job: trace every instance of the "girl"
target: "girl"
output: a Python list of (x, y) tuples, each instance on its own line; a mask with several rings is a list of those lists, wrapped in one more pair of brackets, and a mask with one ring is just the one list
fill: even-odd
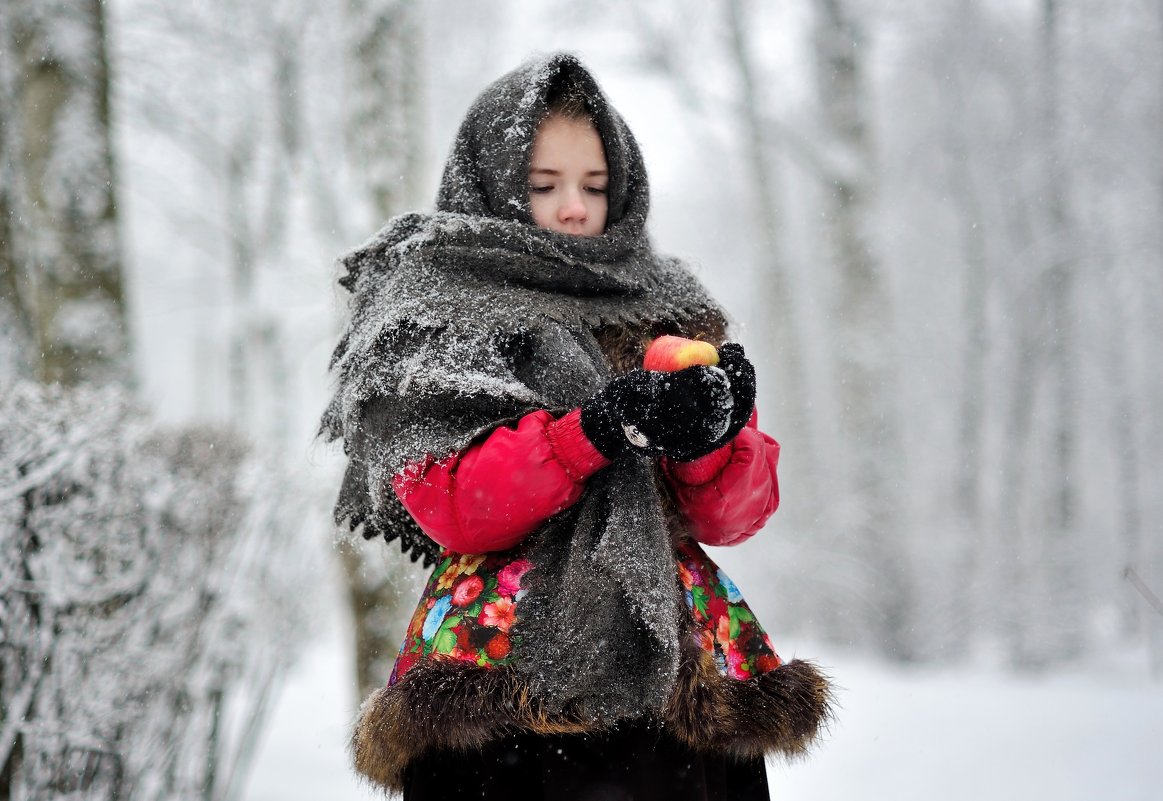
[(721, 345), (719, 365), (664, 372), (640, 370), (645, 346), (662, 333), (723, 342), (725, 316), (681, 263), (654, 254), (645, 231), (649, 195), (642, 159), (633, 137), (585, 68), (571, 55), (556, 55), (515, 70), (486, 89), (467, 113), (445, 168), (434, 213), (402, 215), (344, 260), (343, 285), (352, 292), (352, 320), (332, 359), (339, 387), (323, 423), (332, 438), (343, 438), (349, 464), (334, 514), (369, 537), (381, 535), (435, 568), (412, 619), (388, 684), (364, 703), (353, 742), (356, 768), (371, 780), (410, 799), (481, 797), (515, 799), (767, 799), (763, 753), (802, 754), (829, 715), (828, 682), (809, 662), (781, 660), (740, 594), (698, 544), (735, 545), (754, 535), (776, 508), (778, 444), (756, 427), (754, 370), (738, 344)]

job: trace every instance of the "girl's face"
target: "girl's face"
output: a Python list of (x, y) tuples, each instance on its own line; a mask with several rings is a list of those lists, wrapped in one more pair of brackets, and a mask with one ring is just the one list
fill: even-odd
[(535, 135), (529, 173), (529, 196), (533, 219), (538, 226), (562, 233), (579, 236), (595, 236), (604, 233), (608, 208), (607, 190), (608, 172), (602, 141), (593, 124), (588, 121), (553, 115), (541, 122)]

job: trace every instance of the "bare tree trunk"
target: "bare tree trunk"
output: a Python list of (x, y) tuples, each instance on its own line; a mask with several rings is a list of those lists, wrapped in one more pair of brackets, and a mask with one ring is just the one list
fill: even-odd
[[(295, 17), (278, 21), (272, 42), (275, 66), (272, 90), (274, 133), (273, 165), (261, 230), (257, 236), (263, 249), (277, 253), (286, 239), (293, 182), (303, 173), (301, 162), (303, 153), (301, 71), (303, 67), (300, 56), (303, 21)], [(252, 371), (251, 382), (265, 383), (266, 393), (263, 403), (265, 423), (262, 438), (277, 452), (284, 453), (291, 444), (290, 368), (278, 315), (266, 310), (248, 316), (247, 340), (257, 362), (263, 368)]]
[[(954, 494), (955, 524), (949, 534), (956, 538), (948, 552), (954, 556), (949, 590), (948, 633), (942, 645), (952, 654), (960, 653), (971, 638), (980, 615), (975, 591), (980, 575), (979, 556), (983, 523), (982, 488), (985, 406), (987, 388), (986, 357), (989, 348), (986, 306), (989, 283), (988, 250), (984, 210), (980, 191), (974, 178), (971, 141), (967, 133), (971, 126), (969, 90), (963, 72), (972, 63), (963, 52), (949, 68), (949, 112), (944, 115), (949, 146), (949, 190), (956, 207), (965, 264), (962, 303), (962, 327), (966, 335), (962, 347), (961, 385), (958, 398), (958, 449)], [(971, 0), (961, 0), (951, 19), (958, 39), (974, 45), (980, 41), (980, 22), (977, 9)]]
[(21, 127), (13, 122), (13, 112), (22, 105), (19, 100), (17, 80), (22, 71), (14, 53), (14, 37), (18, 28), (14, 4), (4, 3), (0, 5), (0, 109), (4, 110), (0, 115), (0, 381), (9, 381), (18, 377), (31, 377), (33, 368), (32, 328), (27, 301), (20, 296), (24, 282), (25, 260), (16, 238), (22, 234), (21, 219), (17, 213), (22, 204), (20, 194), (22, 161), (17, 157), (22, 148), (18, 136)]
[(364, 177), (365, 186), (377, 213), (386, 218), (421, 203), (425, 135), (423, 79), (423, 7), (415, 0), (348, 0), (347, 10), (349, 67), (351, 75), (347, 129), (349, 158)]
[[(375, 213), (384, 220), (420, 202), (425, 134), (424, 114), (422, 5), (414, 0), (348, 0), (347, 13), (349, 67), (351, 80), (346, 130), (349, 158), (357, 174), (362, 175)], [(389, 568), (384, 560), (372, 558), (368, 551), (382, 543), (369, 543), (362, 548), (354, 544), (341, 553), (348, 586), (348, 595), (355, 632), (357, 686), (361, 698), (386, 682), (405, 627), (411, 599), (402, 600), (399, 588), (408, 565), (399, 559)]]
[(864, 621), (847, 617), (854, 629), (843, 633), (856, 638), (872, 636), (890, 654), (903, 660), (914, 656), (910, 637), (913, 576), (907, 547), (902, 541), (900, 511), (893, 478), (901, 466), (901, 449), (894, 406), (893, 317), (886, 279), (870, 234), (874, 202), (874, 165), (863, 51), (863, 32), (857, 19), (842, 0), (815, 0), (816, 24), (814, 43), (818, 97), (825, 125), (852, 168), (837, 176), (826, 192), (825, 237), (834, 264), (839, 271), (838, 292), (834, 305), (835, 355), (842, 443), (848, 450), (843, 503), (849, 505), (840, 524), (852, 535), (851, 551), (858, 554), (867, 571), (865, 586), (856, 591), (871, 603)]
[[(1114, 441), (1117, 457), (1117, 528), (1126, 567), (1142, 571), (1146, 569), (1148, 553), (1143, 538), (1140, 485), (1140, 436), (1136, 430), (1138, 423), (1133, 395), (1133, 385), (1128, 364), (1128, 352), (1132, 347), (1123, 325), (1116, 325), (1111, 332), (1106, 367), (1113, 406)], [(1135, 635), (1141, 630), (1143, 609), (1139, 599), (1132, 593), (1126, 593), (1122, 607), (1122, 626), (1124, 634)], [(1117, 308), (1120, 299), (1111, 294), (1110, 308)]]
[(968, 133), (979, 125), (975, 103), (987, 38), (979, 10), (973, 0), (960, 0), (944, 19), (942, 34), (932, 42), (938, 51), (926, 64), (941, 65), (944, 90), (934, 116), (940, 120), (940, 146), (943, 152), (943, 189), (952, 206), (961, 261), (961, 334), (956, 405), (957, 441), (948, 523), (934, 533), (941, 567), (935, 581), (925, 580), (924, 585), (940, 589), (931, 602), (931, 618), (938, 626), (925, 632), (928, 648), (949, 657), (960, 656), (971, 641), (984, 612), (977, 593), (985, 572), (982, 568), (984, 434), (989, 387), (985, 368), (989, 345), (986, 316), (990, 277), (990, 246), (986, 216), (989, 202), (977, 173), (988, 168), (988, 158)]
[(997, 528), (1003, 535), (996, 544), (1000, 568), (992, 590), (993, 621), (1014, 665), (1020, 667), (1036, 667), (1036, 657), (1031, 650), (1029, 618), (1030, 590), (1038, 556), (1029, 543), (1031, 536), (1022, 518), (1022, 506), (1028, 484), (1026, 473), (1032, 435), (1032, 424), (1038, 375), (1042, 360), (1035, 344), (1034, 321), (1019, 316), (1014, 377), (1005, 421), (1004, 450)]
[[(1153, 575), (1157, 589), (1163, 581), (1163, 506), (1155, 493), (1155, 507), (1148, 511), (1153, 536), (1144, 537), (1145, 550), (1144, 559), (1146, 564), (1153, 567)], [(1146, 452), (1153, 455), (1144, 474), (1144, 484), (1150, 488), (1163, 485), (1163, 428), (1158, 413), (1148, 418), (1148, 445)], [(1163, 616), (1145, 613), (1146, 637), (1150, 654), (1152, 675), (1158, 678), (1163, 677)], [(1155, 250), (1159, 256), (1159, 270), (1163, 275), (1163, 159), (1157, 177), (1157, 213), (1160, 224), (1155, 228), (1159, 238)], [(1163, 341), (1163, 300), (1155, 295), (1153, 313), (1149, 310), (1148, 318), (1150, 322), (1149, 339), (1155, 343)], [(1153, 373), (1147, 377), (1150, 398), (1163, 397), (1163, 369), (1156, 358)], [(1163, 58), (1159, 64), (1157, 104), (1157, 120), (1159, 127), (1163, 127)], [(1157, 0), (1157, 52), (1163, 55), (1163, 0)], [(1163, 141), (1157, 145), (1163, 152)]]
[(121, 247), (117, 228), (109, 118), (109, 78), (101, 0), (6, 0), (0, 31), (0, 53), (4, 114), (0, 136), (0, 160), (5, 166), (1, 206), (5, 216), (0, 261), (4, 273), (0, 305), (15, 306), (16, 330), (26, 332), (30, 348), (27, 358), (40, 381), (74, 384), (87, 380), (129, 382), (131, 375), (125, 306), (121, 275)]
[(1076, 454), (1078, 358), (1075, 332), (1076, 238), (1073, 234), (1077, 227), (1070, 208), (1067, 163), (1063, 139), (1063, 115), (1061, 107), (1062, 59), (1060, 52), (1059, 11), (1057, 0), (1043, 0), (1042, 55), (1043, 79), (1043, 126), (1046, 139), (1045, 183), (1050, 229), (1049, 263), (1047, 271), (1050, 311), (1049, 357), (1053, 382), (1054, 424), (1051, 463), (1056, 471), (1050, 507), (1048, 543), (1050, 578), (1049, 584), (1052, 630), (1056, 635), (1049, 647), (1058, 654), (1080, 653), (1083, 635), (1080, 622), (1083, 617), (1079, 599), (1087, 596), (1077, 564), (1082, 557), (1077, 528)]
[(270, 19), (268, 36), (256, 43), (272, 61), (271, 85), (257, 88), (253, 102), (239, 109), (237, 117), (227, 120), (221, 143), (211, 140), (210, 147), (221, 177), (225, 229), (229, 251), (229, 317), (226, 348), (228, 406), (231, 423), (267, 448), (278, 451), (289, 447), (290, 413), (286, 391), (289, 384), (287, 356), (282, 349), (283, 336), (276, 316), (262, 300), (263, 265), (276, 262), (286, 242), (294, 179), (300, 170), (301, 135), (300, 45), (303, 21), (293, 16), (293, 7), (278, 7)]
[[(1058, 9), (1054, 0), (1042, 0), (1040, 74), (1036, 82), (1039, 101), (1032, 124), (1040, 133), (1040, 205), (1035, 211), (1039, 223), (1029, 235), (1036, 268), (1040, 267), (1014, 302), (1014, 318), (1018, 327), (1017, 352), (1005, 432), (1005, 457), (999, 513), (999, 531), (1008, 532), (999, 546), (1009, 550), (1002, 579), (999, 619), (1011, 661), (1016, 667), (1036, 669), (1064, 656), (1081, 652), (1083, 610), (1079, 599), (1086, 597), (1078, 565), (1083, 556), (1078, 540), (1074, 482), (1078, 359), (1074, 342), (1075, 315), (1073, 310), (1075, 245), (1066, 177), (1059, 95)], [(1048, 430), (1035, 426), (1041, 409), (1050, 411)]]
[[(17, 378), (28, 378), (32, 376), (32, 350), (31, 324), (27, 317), (27, 309), (20, 296), (20, 264), (12, 251), (14, 222), (7, 195), (8, 187), (14, 186), (14, 170), (9, 168), (15, 163), (4, 157), (0, 157), (0, 383), (7, 383)], [(4, 142), (4, 115), (0, 115), (0, 153), (7, 152)], [(0, 105), (7, 95), (0, 88)], [(0, 28), (4, 18), (0, 15)]]
[(230, 250), (231, 303), (228, 361), (229, 412), (232, 427), (251, 432), (253, 394), (251, 390), (252, 378), (254, 316), (257, 312), (255, 295), (256, 251), (255, 233), (250, 218), (246, 192), (254, 151), (256, 131), (247, 123), (233, 138), (224, 156), (224, 209), (227, 216), (226, 225)]

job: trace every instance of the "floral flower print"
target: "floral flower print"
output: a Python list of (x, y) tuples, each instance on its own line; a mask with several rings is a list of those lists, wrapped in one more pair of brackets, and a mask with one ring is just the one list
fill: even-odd
[(465, 554), (460, 557), (460, 571), (462, 575), (473, 575), (477, 570), (488, 557), (485, 555), (471, 555)]
[(417, 652), (411, 652), (407, 653), (401, 653), (397, 659), (388, 682), (389, 686), (395, 684), (402, 675), (419, 661), (421, 655)]
[(493, 602), (484, 606), (481, 614), (480, 621), (483, 625), (495, 627), (507, 633), (515, 621), (515, 603), (508, 598), (502, 597)]
[(745, 680), (778, 668), (782, 663), (772, 647), (769, 638), (762, 629), (736, 586), (724, 572), (715, 565), (696, 544), (684, 544), (679, 547), (677, 573), (687, 605), (696, 626), (695, 636), (701, 648), (712, 656), (717, 670), (721, 675), (738, 680)]
[(450, 589), (458, 578), (463, 575), (473, 575), (488, 556), (484, 555), (474, 555), (466, 554), (457, 556), (450, 554), (446, 559), (436, 570), (434, 574), (439, 576), (437, 583), (437, 589), (442, 590)]
[(715, 632), (715, 642), (726, 652), (730, 645), (730, 633), (729, 619), (725, 616), (718, 618), (718, 623)]
[(732, 648), (726, 652), (727, 675), (734, 679), (745, 680), (751, 677), (750, 668), (750, 661), (745, 653), (741, 650), (737, 648)]
[(713, 620), (727, 619), (729, 615), (729, 606), (727, 600), (713, 591), (708, 594), (707, 609), (708, 616)]
[(756, 663), (757, 674), (762, 674), (778, 668), (781, 664), (778, 656), (771, 654), (762, 654), (756, 659)]
[[(413, 615), (389, 683), (394, 685), (413, 667), (428, 659), (456, 660), (487, 668), (509, 665), (519, 652), (520, 635), (511, 632), (517, 620), (519, 601), (527, 590), (520, 585), (533, 566), (530, 560), (502, 552), (483, 555), (462, 555), (445, 551)], [(694, 543), (679, 544), (676, 554), (676, 573), (693, 625), (691, 633), (700, 648), (712, 657), (717, 672), (728, 679), (745, 680), (773, 671), (783, 664), (732, 580)]]
[(426, 659), (435, 658), (467, 662), (483, 667), (501, 666), (511, 662), (520, 638), (509, 631), (516, 619), (516, 603), (526, 590), (520, 588), (521, 579), (533, 564), (526, 559), (513, 560), (510, 554), (460, 555), (445, 551), (432, 575), (412, 617), (388, 684), (395, 684), (413, 667)]
[(469, 605), (479, 597), (484, 588), (484, 581), (479, 577), (474, 575), (462, 580), (453, 588), (452, 603), (459, 607), (464, 607)]
[(430, 640), (435, 636), (441, 625), (452, 603), (452, 596), (444, 596), (436, 601), (428, 613), (423, 624), (422, 635), (424, 640)]
[(524, 575), (532, 567), (532, 563), (526, 559), (520, 559), (506, 565), (498, 574), (498, 582), (497, 591), (503, 595), (516, 596), (521, 590), (520, 582)]
[(502, 633), (490, 639), (485, 648), (486, 652), (491, 659), (498, 660), (502, 659), (510, 653), (511, 646), (509, 638), (506, 634)]
[(731, 603), (738, 603), (744, 599), (737, 587), (721, 568), (716, 571), (717, 578), (727, 592), (726, 600)]

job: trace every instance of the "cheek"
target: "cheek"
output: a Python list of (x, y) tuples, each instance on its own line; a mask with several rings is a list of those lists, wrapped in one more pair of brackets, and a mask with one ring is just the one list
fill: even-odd
[(548, 196), (541, 194), (530, 194), (529, 199), (531, 213), (535, 224), (542, 227), (549, 227), (549, 224), (555, 219), (553, 206)]
[(608, 200), (604, 195), (594, 199), (596, 200), (590, 207), (588, 211), (589, 223), (596, 229), (598, 233), (604, 232), (608, 214)]

